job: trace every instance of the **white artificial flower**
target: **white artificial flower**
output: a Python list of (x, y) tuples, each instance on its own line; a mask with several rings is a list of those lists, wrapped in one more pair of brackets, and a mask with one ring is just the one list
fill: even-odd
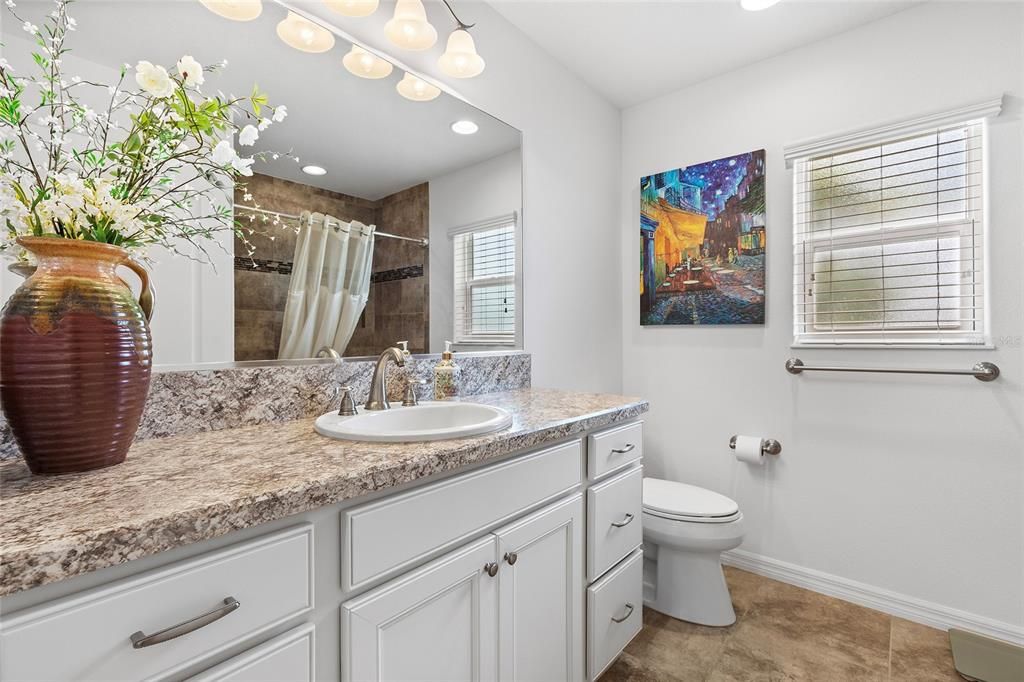
[(243, 195), (243, 200), (247, 202), (251, 202), (253, 200), (253, 196), (250, 192), (246, 191)]
[(240, 145), (245, 146), (251, 146), (255, 143), (259, 136), (257, 128), (250, 124), (244, 127), (239, 134), (238, 140)]
[(38, 35), (38, 27), (29, 21), (25, 21), (23, 25), (22, 24), (22, 29), (26, 32), (30, 33), (32, 35)]
[(183, 78), (186, 85), (193, 87), (204, 84), (204, 78), (202, 66), (190, 55), (186, 55), (180, 58), (176, 64), (179, 75)]
[(151, 95), (158, 98), (170, 96), (174, 91), (175, 84), (165, 69), (161, 66), (153, 64), (147, 61), (140, 61), (136, 66), (136, 83), (144, 90)]
[(15, 70), (4, 58), (0, 58), (0, 67), (7, 71), (14, 72)]
[(241, 158), (236, 155), (232, 162), (232, 166), (234, 170), (243, 176), (249, 177), (253, 175), (251, 167), (254, 162), (254, 158)]
[(77, 84), (82, 82), (82, 78), (81, 77), (76, 75), (72, 77), (72, 83)]
[(237, 156), (230, 141), (231, 140), (221, 140), (214, 148), (210, 156), (211, 161), (218, 166), (225, 166), (231, 164)]
[(114, 95), (117, 91), (117, 87), (113, 85), (109, 85), (107, 89), (110, 95)]
[(12, 9), (12, 10), (16, 8), (16, 3), (12, 0), (5, 0), (5, 4), (8, 9)]
[(273, 122), (269, 119), (264, 117), (259, 120), (258, 126), (258, 130), (261, 132), (266, 130)]
[(282, 122), (286, 118), (287, 114), (287, 109), (285, 105), (278, 105), (275, 109), (272, 117), (274, 122)]
[(77, 21), (71, 16), (66, 17), (67, 27), (69, 31), (74, 31), (77, 27)]

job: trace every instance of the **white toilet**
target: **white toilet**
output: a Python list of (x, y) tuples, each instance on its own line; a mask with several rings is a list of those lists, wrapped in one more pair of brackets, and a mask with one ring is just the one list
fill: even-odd
[(727, 626), (735, 622), (736, 618), (720, 562), (720, 553), (739, 546), (744, 535), (743, 518), (736, 502), (725, 496), (699, 487), (677, 482), (651, 478), (643, 478), (643, 531), (646, 555), (656, 563), (656, 569), (646, 571), (645, 580), (650, 586), (645, 595), (646, 604), (655, 610), (681, 620), (709, 626)]

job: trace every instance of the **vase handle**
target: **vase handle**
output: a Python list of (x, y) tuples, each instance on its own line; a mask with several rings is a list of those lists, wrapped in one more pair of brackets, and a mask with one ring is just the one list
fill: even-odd
[(140, 263), (133, 258), (129, 258), (122, 263), (134, 272), (139, 278), (141, 282), (141, 289), (138, 300), (147, 321), (151, 321), (153, 314), (155, 302), (155, 293), (151, 283), (149, 274), (146, 268)]

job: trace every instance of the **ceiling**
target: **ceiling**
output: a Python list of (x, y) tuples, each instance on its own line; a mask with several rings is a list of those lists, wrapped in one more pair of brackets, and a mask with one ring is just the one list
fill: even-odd
[[(145, 60), (171, 68), (183, 54), (191, 54), (204, 66), (228, 59), (228, 68), (218, 75), (207, 74), (203, 91), (248, 94), (256, 82), (275, 104), (287, 105), (288, 119), (263, 133), (256, 147), (241, 147), (240, 154), (262, 148), (277, 151), (292, 151), (302, 164), (283, 158), (254, 166), (255, 171), (372, 200), (519, 148), (520, 132), (447, 93), (430, 102), (412, 102), (401, 97), (394, 89), (403, 72), (398, 68), (384, 80), (365, 80), (349, 74), (340, 63), (349, 46), (339, 38), (333, 50), (322, 54), (305, 54), (283, 44), (275, 35), (275, 25), (286, 15), (283, 7), (265, 1), (263, 15), (251, 22), (235, 22), (218, 17), (198, 3), (175, 0), (80, 0), (69, 8), (79, 27), (71, 36), (72, 55), (113, 67)], [(52, 1), (18, 0), (19, 12), (42, 23), (42, 13), (52, 10)], [(470, 119), (481, 127), (473, 136), (456, 135), (449, 129), (452, 121)], [(317, 164), (329, 170), (327, 176), (315, 177), (301, 173), (300, 165)], [(3, 22), (4, 42), (22, 32), (13, 22)]]
[(493, 6), (541, 47), (618, 107), (624, 108), (851, 29), (905, 9), (917, 2), (901, 0), (783, 0), (776, 6), (757, 12), (742, 10), (738, 0), (664, 1), (621, 0), (598, 2), (590, 0), (527, 1), (519, 0), (490, 0)]

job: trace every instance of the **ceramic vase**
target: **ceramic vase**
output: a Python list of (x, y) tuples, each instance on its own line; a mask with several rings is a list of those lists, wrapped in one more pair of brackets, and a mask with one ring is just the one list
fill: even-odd
[[(9, 298), (0, 318), (0, 400), (15, 440), (31, 471), (37, 474), (60, 474), (106, 467), (123, 461), (136, 433), (148, 393), (151, 373), (152, 347), (149, 323), (154, 300), (146, 270), (120, 247), (102, 243), (47, 237), (22, 237), (17, 242), (36, 257), (36, 269)], [(138, 300), (117, 271), (119, 265), (132, 269), (143, 282)]]

